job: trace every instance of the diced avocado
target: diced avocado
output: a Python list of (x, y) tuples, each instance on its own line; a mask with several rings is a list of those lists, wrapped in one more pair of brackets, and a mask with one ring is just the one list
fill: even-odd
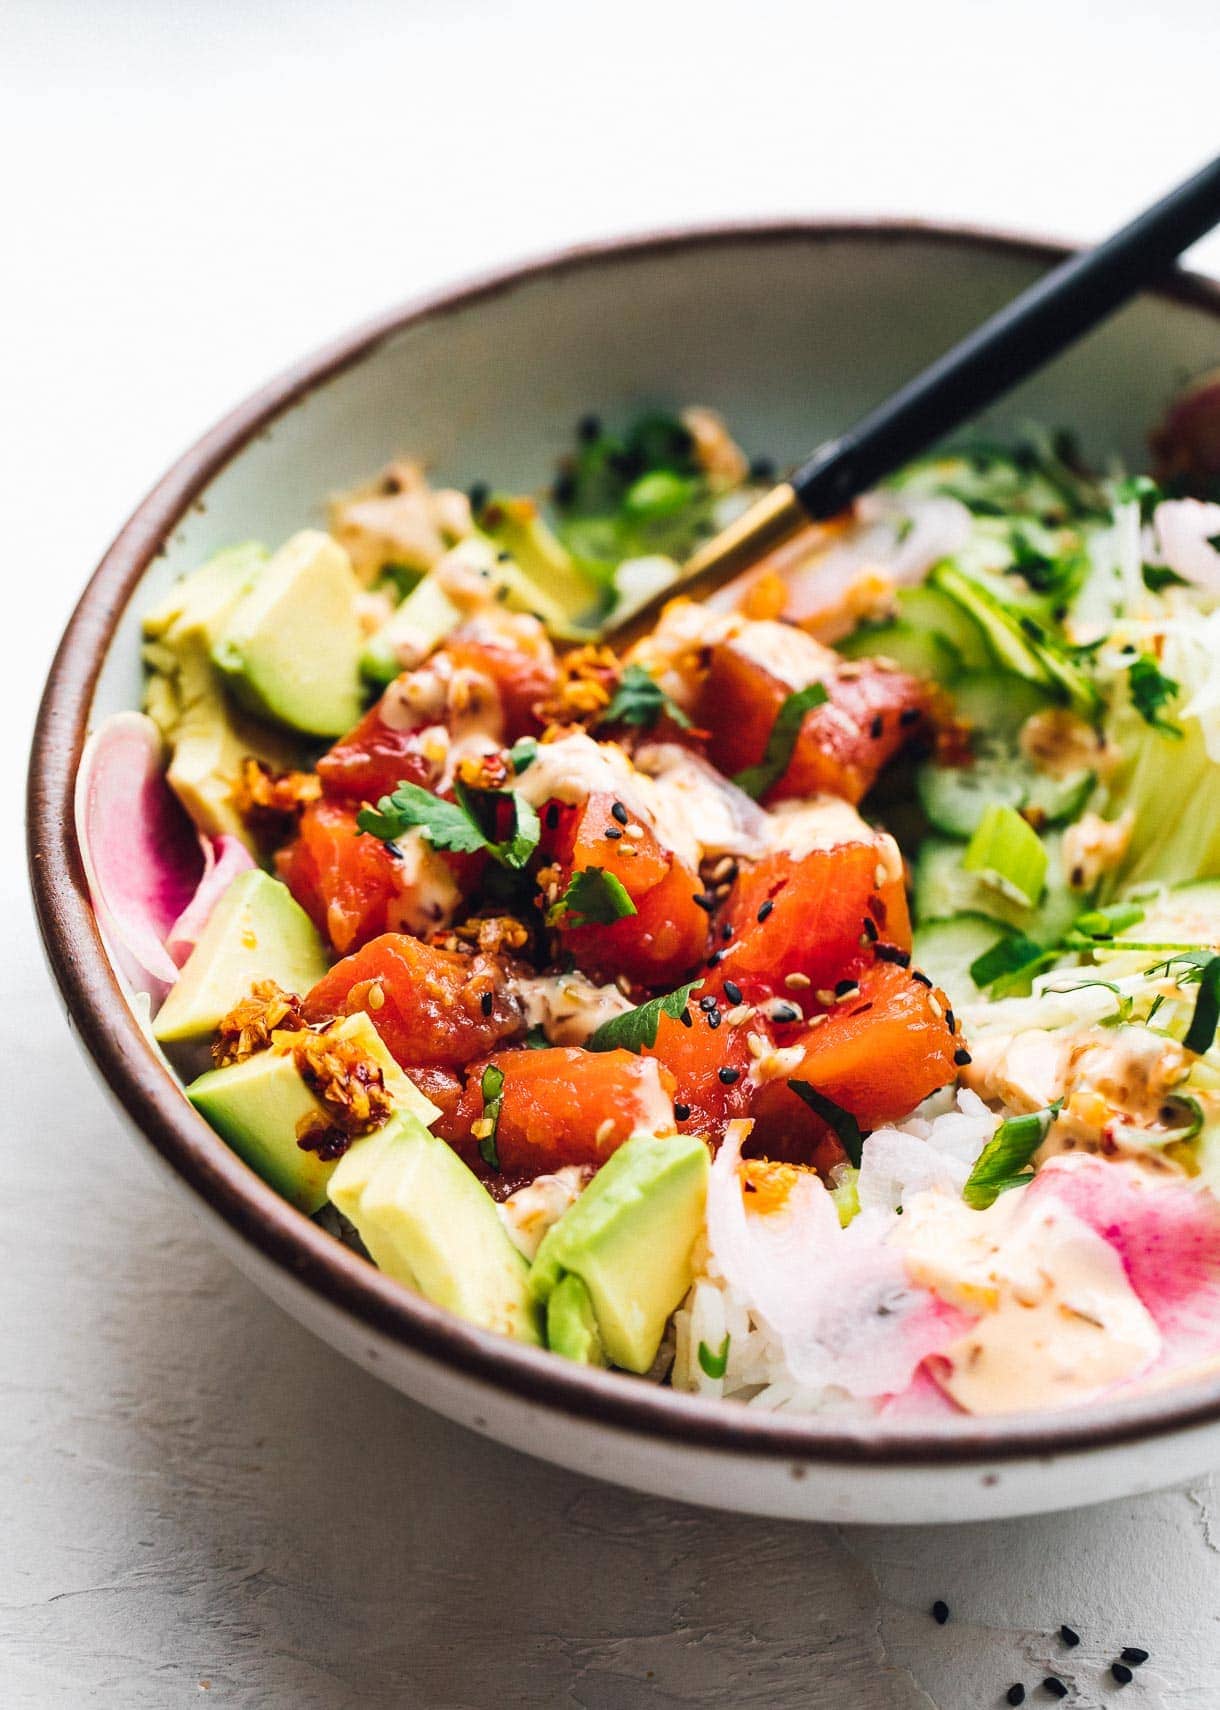
[[(272, 1046), (241, 1062), (204, 1073), (186, 1089), (191, 1102), (233, 1148), (267, 1183), (310, 1216), (326, 1202), (328, 1182), (337, 1167), (337, 1160), (325, 1160), (297, 1143), (304, 1122), (329, 1123), (326, 1109), (298, 1073), (292, 1052), (297, 1034), (274, 1034)], [(440, 1114), (396, 1064), (366, 1014), (361, 1012), (334, 1025), (334, 1037), (355, 1043), (380, 1066), (395, 1107), (395, 1118), (404, 1113), (427, 1123)]]
[(230, 613), (213, 647), (212, 658), (234, 694), (253, 712), (312, 736), (341, 736), (359, 719), (363, 705), (359, 671), (362, 638), (357, 609), (359, 585), (346, 552), (325, 533), (308, 529), (295, 535), (274, 555)]
[(708, 1149), (698, 1137), (681, 1135), (660, 1139), (639, 1135), (626, 1142), (605, 1164), (579, 1198), (543, 1238), (529, 1277), (534, 1297), (545, 1305), (568, 1274), (578, 1276), (586, 1287), (607, 1359), (613, 1364), (638, 1373), (647, 1371), (655, 1360), (668, 1319), (693, 1282), (692, 1249), (703, 1226), (709, 1168)]
[(420, 581), (369, 639), (361, 656), (361, 671), (366, 680), (378, 685), (388, 684), (403, 670), (413, 667), (443, 641), (461, 620), (461, 611), (445, 592), (438, 577), (428, 574)]
[(208, 648), (214, 644), (228, 616), (244, 593), (248, 591), (269, 556), (265, 547), (258, 543), (250, 542), (222, 551), (178, 581), (162, 601), (143, 617), (143, 632), (147, 638), (176, 644), (190, 637), (200, 637)]
[(530, 1293), (528, 1264), (511, 1242), (491, 1196), (454, 1151), (411, 1114), (397, 1116), (379, 1132), (355, 1143), (338, 1163), (327, 1187), (331, 1202), (352, 1222), (377, 1267), (426, 1298), (477, 1326), (535, 1345), (541, 1341), (538, 1309)]
[[(494, 543), (497, 548), (508, 553), (537, 598), (541, 596), (556, 621), (579, 629), (587, 627), (590, 614), (598, 605), (604, 591), (602, 585), (581, 566), (548, 526), (535, 501), (527, 496), (493, 495), (478, 516), (479, 527)], [(551, 625), (546, 609), (538, 612)]]
[(549, 1297), (546, 1310), (546, 1344), (552, 1352), (582, 1364), (604, 1366), (606, 1362), (591, 1298), (583, 1280), (572, 1272), (562, 1278)]
[(210, 655), (212, 647), (229, 614), (267, 561), (265, 548), (252, 544), (224, 551), (182, 579), (144, 620), (145, 658), (150, 670), (145, 699), (146, 710), (161, 730), (171, 754), (166, 778), (196, 827), (208, 836), (234, 835), (253, 845), (232, 797), (245, 757), (252, 756), (281, 771), (298, 759), (288, 740), (238, 710), (225, 697)]
[(317, 930), (284, 885), (261, 870), (251, 869), (237, 875), (215, 906), (180, 975), (153, 1022), (153, 1034), (162, 1044), (182, 1043), (210, 1035), (226, 1013), (248, 994), (256, 980), (272, 980), (289, 992), (304, 993), (326, 973), (328, 961)]

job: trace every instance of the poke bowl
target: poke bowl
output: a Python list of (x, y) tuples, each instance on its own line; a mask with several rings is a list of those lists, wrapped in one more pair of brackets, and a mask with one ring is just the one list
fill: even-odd
[(237, 1264), (280, 1305), (374, 1374), (473, 1430), (589, 1474), (680, 1499), (792, 1518), (934, 1522), (1057, 1508), (1177, 1482), (1220, 1461), (1220, 740), (1212, 668), (1220, 645), (1220, 288), (1176, 274), (972, 427), (864, 499), (827, 539), (797, 540), (703, 603), (676, 601), (629, 641), (609, 626), (786, 466), (881, 397), (1065, 253), (1049, 244), (933, 226), (811, 223), (684, 232), (567, 252), (390, 313), (273, 381), (197, 442), (141, 504), (89, 583), (52, 665), (35, 735), (29, 790), (30, 871), (47, 954), (81, 1043), (153, 1157)]

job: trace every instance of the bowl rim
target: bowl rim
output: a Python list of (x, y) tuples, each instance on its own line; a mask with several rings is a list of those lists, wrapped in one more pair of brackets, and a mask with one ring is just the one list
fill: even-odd
[[(1220, 1377), (1072, 1412), (873, 1426), (767, 1413), (580, 1366), (474, 1328), (393, 1282), (281, 1198), (236, 1156), (194, 1110), (138, 1025), (103, 946), (86, 887), (74, 830), (73, 791), (96, 683), (117, 624), (144, 573), (210, 481), (256, 437), (312, 392), (408, 328), (445, 318), (544, 279), (715, 249), (844, 243), (929, 245), (1051, 266), (1072, 252), (1067, 244), (968, 225), (885, 218), (719, 222), (582, 244), (508, 266), (390, 308), (305, 357), (254, 391), (184, 452), (138, 505), (104, 555), (81, 595), (55, 653), (35, 724), (27, 789), (27, 852), (36, 912), (49, 965), (81, 1042), (113, 1094), (149, 1144), (235, 1235), (365, 1331), (535, 1406), (658, 1443), (796, 1462), (885, 1467), (1011, 1461), (1086, 1453), (1220, 1421)], [(1220, 315), (1220, 281), (1177, 270), (1146, 295)]]

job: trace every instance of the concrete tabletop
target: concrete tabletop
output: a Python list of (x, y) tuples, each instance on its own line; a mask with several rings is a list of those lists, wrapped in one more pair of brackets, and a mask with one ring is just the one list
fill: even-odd
[[(593, 10), (543, 0), (331, 3), (9, 0), (0, 20), (0, 153), (8, 172), (0, 309), (5, 639), (0, 689), (11, 741), (3, 746), (0, 972), (10, 1053), (0, 1208), (0, 1705), (5, 1710), (155, 1710), (195, 1703), (273, 1709), (696, 1706), (829, 1710), (963, 1710), (1004, 1704), (1007, 1688), (1062, 1676), (1072, 1705), (1212, 1710), (1220, 1703), (1220, 1512), (1212, 1483), (1054, 1518), (926, 1530), (848, 1529), (753, 1521), (637, 1497), (479, 1441), (348, 1367), (240, 1279), (160, 1184), (80, 1059), (41, 965), (25, 890), (16, 816), (30, 719), (54, 641), (84, 578), (118, 523), (175, 452), (253, 384), (317, 341), (388, 302), (507, 258), (600, 233), (730, 215), (815, 211), (921, 213), (1086, 237), (1099, 234), (1214, 151), (1219, 17), (1213, 0), (1029, 1), (1018, 10), (965, 0), (852, 8), (621, 3)], [(1126, 1688), (1104, 1672), (1125, 1644), (1153, 1653)], [(1065, 1621), (1082, 1635), (1074, 1651), (1055, 1636)], [(1196, 257), (1220, 272), (1215, 238)]]

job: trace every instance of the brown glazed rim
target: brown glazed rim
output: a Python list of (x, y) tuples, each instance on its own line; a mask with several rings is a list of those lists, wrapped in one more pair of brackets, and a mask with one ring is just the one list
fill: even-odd
[[(188, 1105), (179, 1085), (144, 1038), (104, 950), (87, 893), (74, 831), (73, 790), (97, 678), (119, 619), (145, 571), (207, 484), (251, 439), (333, 377), (364, 359), (399, 331), (474, 308), (535, 281), (726, 248), (847, 243), (936, 246), (1051, 266), (1070, 252), (1066, 246), (988, 231), (912, 222), (866, 220), (843, 222), (796, 221), (698, 228), (577, 247), (390, 310), (286, 371), (247, 399), (188, 450), (150, 492), (120, 532), (84, 591), (54, 657), (36, 724), (28, 787), (28, 849), (35, 905), (49, 962), (80, 1038), (121, 1106), (160, 1156), (244, 1242), (372, 1333), (525, 1402), (664, 1444), (788, 1459), (806, 1466), (829, 1463), (898, 1467), (1046, 1457), (1135, 1441), (1220, 1421), (1220, 1380), (1164, 1391), (1065, 1415), (1025, 1415), (996, 1422), (953, 1418), (916, 1426), (853, 1426), (767, 1414), (582, 1367), (477, 1330), (394, 1283), (290, 1206), (254, 1174)], [(1198, 276), (1175, 272), (1151, 295), (1220, 316), (1220, 284)]]

